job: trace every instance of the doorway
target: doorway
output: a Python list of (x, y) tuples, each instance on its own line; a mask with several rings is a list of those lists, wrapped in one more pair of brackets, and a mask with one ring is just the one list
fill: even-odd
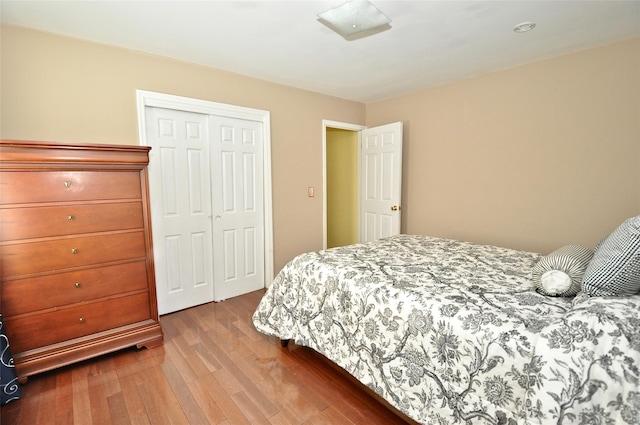
[[(336, 203), (336, 198), (346, 197), (346, 194), (329, 193), (339, 182), (337, 178), (328, 175), (337, 168), (345, 170), (350, 167), (358, 172), (360, 168), (359, 157), (360, 131), (366, 128), (365, 126), (327, 120), (323, 120), (322, 124), (323, 136), (323, 249), (349, 244), (345, 240), (352, 240), (355, 232), (355, 243), (359, 241), (359, 217), (360, 213), (359, 202), (359, 177), (356, 177), (356, 191), (354, 195), (351, 188), (348, 192), (356, 198), (348, 202), (351, 208), (356, 208), (355, 229), (353, 229), (353, 219), (349, 219), (346, 223), (339, 226), (334, 226), (336, 218), (343, 213), (341, 201)], [(356, 159), (351, 158), (346, 162), (341, 159), (338, 163), (335, 159), (341, 149), (335, 146), (339, 143), (350, 144), (354, 135), (356, 139)], [(340, 230), (349, 232), (349, 236), (339, 235)], [(331, 143), (334, 145), (334, 152), (329, 152)], [(354, 211), (350, 210), (347, 214), (351, 216)]]
[(327, 209), (327, 248), (349, 245), (357, 243), (359, 238), (359, 234), (358, 168), (358, 146), (359, 134), (355, 131), (328, 127), (326, 131), (326, 187)]
[[(401, 230), (402, 153), (403, 123), (399, 122), (369, 128), (359, 125), (323, 120), (323, 243), (325, 249), (350, 243), (365, 242), (399, 234)], [(346, 194), (340, 193), (338, 197), (333, 191), (338, 187), (338, 192), (344, 191), (340, 186), (341, 176), (330, 175), (336, 167), (351, 171), (356, 170), (357, 178), (357, 192), (348, 190), (355, 199), (348, 208), (344, 209), (345, 201), (337, 202), (331, 200)], [(344, 162), (334, 158), (345, 153), (330, 152), (332, 139), (337, 139), (337, 144), (348, 143), (352, 139), (348, 134), (357, 135), (357, 151), (356, 158), (351, 158)], [(333, 226), (336, 221), (356, 222), (358, 236), (355, 242), (344, 235), (333, 235), (334, 232), (351, 232), (352, 228)], [(352, 208), (357, 208), (357, 218), (353, 220), (345, 216), (351, 217)]]
[(138, 91), (138, 104), (140, 143), (152, 147), (149, 166), (151, 213), (159, 313), (164, 314), (211, 301), (219, 301), (265, 287), (273, 278), (273, 244), (272, 239), (269, 118), (269, 112), (150, 92)]

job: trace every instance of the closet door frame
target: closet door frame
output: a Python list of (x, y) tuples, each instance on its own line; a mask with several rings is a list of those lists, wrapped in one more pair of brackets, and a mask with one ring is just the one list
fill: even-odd
[(179, 96), (136, 89), (139, 138), (139, 145), (146, 145), (145, 107), (154, 107), (170, 109), (260, 122), (263, 127), (263, 165), (264, 221), (264, 265), (265, 287), (269, 286), (273, 280), (274, 274), (273, 231), (272, 200), (271, 159), (270, 116), (269, 111)]

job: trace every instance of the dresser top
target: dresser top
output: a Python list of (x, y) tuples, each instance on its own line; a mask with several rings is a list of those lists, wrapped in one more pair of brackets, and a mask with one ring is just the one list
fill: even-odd
[(150, 147), (146, 146), (95, 144), (65, 143), (38, 141), (0, 140), (0, 166), (4, 168), (12, 164), (39, 163), (45, 164), (50, 163), (82, 164), (143, 165), (148, 164), (148, 154)]

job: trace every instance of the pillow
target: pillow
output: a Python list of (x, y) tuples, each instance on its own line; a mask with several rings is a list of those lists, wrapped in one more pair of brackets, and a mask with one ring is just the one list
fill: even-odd
[(630, 295), (640, 292), (640, 215), (626, 220), (613, 232), (599, 244), (583, 278), (582, 287), (584, 292), (591, 296), (619, 296)]
[(535, 285), (538, 291), (546, 295), (555, 296), (573, 296), (582, 290), (582, 278), (593, 255), (593, 251), (588, 248), (577, 245), (567, 245), (543, 257), (532, 269), (532, 277)]

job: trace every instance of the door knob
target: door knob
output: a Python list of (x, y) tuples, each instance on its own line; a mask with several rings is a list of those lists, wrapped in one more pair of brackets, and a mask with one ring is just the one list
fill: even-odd
[(391, 210), (394, 211), (398, 211), (400, 208), (401, 207), (395, 205), (391, 207)]

